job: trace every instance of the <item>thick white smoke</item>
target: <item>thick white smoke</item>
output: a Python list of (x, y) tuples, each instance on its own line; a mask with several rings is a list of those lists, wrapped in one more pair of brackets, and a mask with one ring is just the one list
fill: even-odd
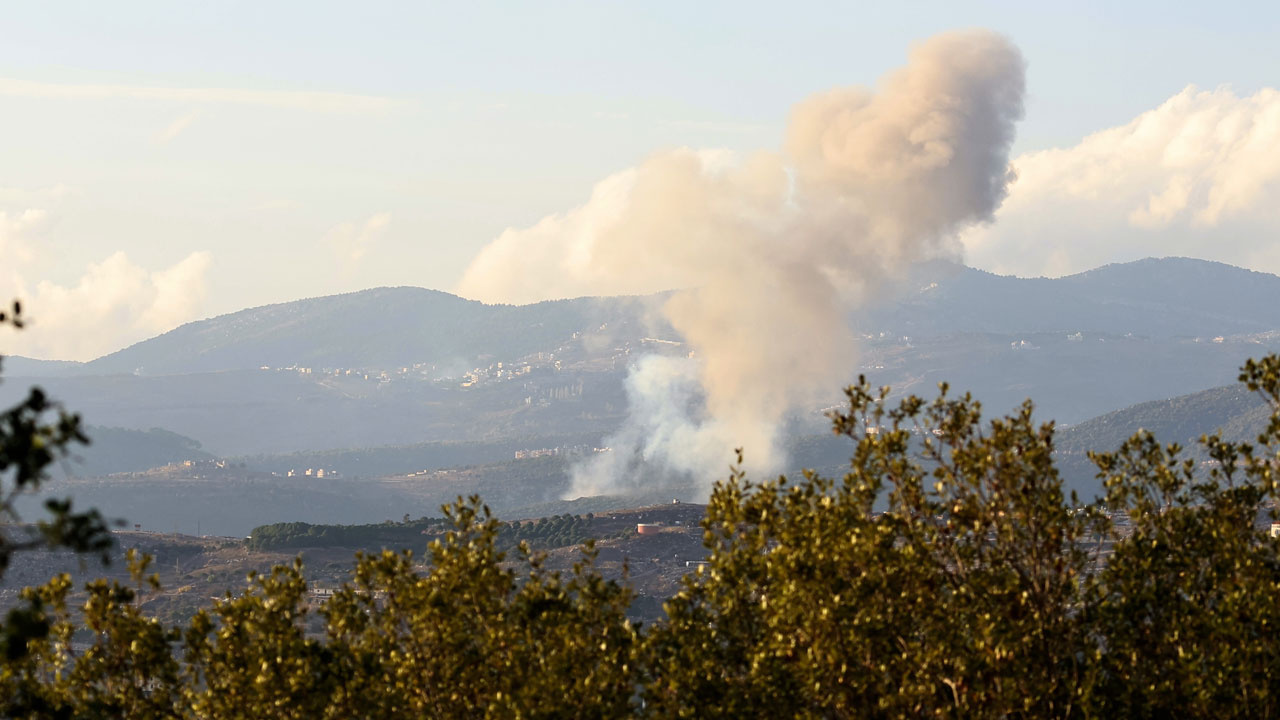
[(939, 35), (913, 48), (907, 65), (883, 78), (878, 90), (840, 89), (810, 97), (793, 109), (783, 150), (737, 159), (726, 153), (683, 149), (656, 154), (637, 167), (600, 182), (588, 204), (524, 230), (507, 230), (479, 254), (458, 286), (462, 294), (488, 301), (527, 302), (575, 295), (636, 294), (678, 288), (664, 307), (666, 317), (696, 352), (689, 362), (652, 358), (639, 361), (627, 381), (632, 417), (612, 443), (615, 452), (577, 470), (573, 495), (614, 491), (638, 481), (626, 472), (637, 457), (656, 467), (709, 480), (721, 474), (735, 445), (745, 447), (751, 468), (769, 472), (781, 467), (778, 432), (783, 417), (843, 384), (854, 366), (855, 344), (844, 318), (882, 278), (914, 260), (958, 252), (957, 230), (990, 219), (1003, 198), (1009, 181), (1008, 154), (1022, 110), (1024, 64), (1019, 51), (1000, 35), (983, 30)]

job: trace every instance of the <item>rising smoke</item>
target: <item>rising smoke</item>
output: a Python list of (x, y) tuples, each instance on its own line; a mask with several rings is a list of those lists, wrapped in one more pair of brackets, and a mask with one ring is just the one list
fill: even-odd
[(1011, 179), (1007, 157), (1022, 110), (1024, 64), (1019, 51), (1001, 36), (984, 30), (941, 34), (913, 48), (907, 65), (883, 78), (877, 90), (842, 88), (810, 97), (793, 108), (782, 152), (760, 152), (739, 161), (729, 153), (683, 149), (663, 152), (598, 184), (587, 204), (523, 230), (507, 230), (478, 255), (459, 284), (460, 293), (487, 301), (526, 302), (577, 295), (641, 294), (677, 288), (662, 311), (695, 351), (691, 360), (651, 357), (639, 360), (628, 377), (630, 420), (611, 441), (614, 451), (576, 469), (572, 496), (627, 490), (637, 482), (635, 462), (708, 482), (722, 474), (736, 446), (745, 447), (750, 470), (771, 473), (784, 465), (778, 430), (787, 413), (810, 404), (850, 379), (856, 347), (845, 318), (883, 280), (913, 261), (958, 253), (957, 230), (992, 217)]

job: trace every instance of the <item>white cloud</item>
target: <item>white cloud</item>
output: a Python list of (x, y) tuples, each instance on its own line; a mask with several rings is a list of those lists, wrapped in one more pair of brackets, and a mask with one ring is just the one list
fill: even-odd
[(348, 262), (358, 262), (364, 257), (390, 224), (391, 217), (390, 213), (382, 212), (371, 216), (361, 224), (353, 223), (343, 223), (331, 229), (328, 234), (329, 240), (341, 260)]
[(35, 280), (49, 267), (67, 264), (44, 233), (56, 220), (58, 212), (14, 203), (27, 201), (54, 202), (74, 191), (61, 183), (37, 190), (0, 186), (0, 305), (7, 306), (14, 298), (22, 301), (26, 326), (24, 330), (0, 329), (0, 355), (14, 354), (47, 359), (88, 360), (171, 329), (200, 316), (206, 294), (206, 276), (213, 257), (206, 251), (195, 252), (169, 267), (153, 271), (136, 264), (120, 251), (89, 265), (74, 283), (64, 285), (48, 280)]
[(1224, 88), (1209, 92), (1190, 86), (1158, 107), (1121, 126), (1094, 133), (1074, 147), (1023, 154), (1012, 162), (1018, 176), (993, 224), (973, 229), (963, 237), (969, 263), (989, 270), (1024, 275), (1059, 275), (1085, 270), (1102, 264), (1154, 256), (1184, 255), (1222, 261), (1270, 272), (1280, 272), (1280, 91), (1269, 88), (1243, 98)]
[(183, 132), (196, 120), (199, 115), (199, 111), (193, 111), (178, 118), (174, 121), (156, 136), (156, 142), (163, 145), (169, 143), (177, 137)]
[(319, 112), (383, 112), (402, 104), (397, 100), (385, 97), (344, 93), (297, 91), (265, 91), (230, 88), (176, 88), (98, 84), (62, 84), (38, 82), (9, 78), (0, 78), (0, 95), (36, 98), (81, 100), (108, 100), (121, 99), (155, 101), (174, 101), (186, 103), (256, 105)]
[(26, 278), (33, 268), (57, 261), (40, 237), (50, 222), (50, 213), (37, 207), (18, 211), (0, 210), (0, 303), (7, 305), (14, 298), (23, 302), (26, 327), (23, 331), (0, 330), (0, 354), (15, 354), (48, 359), (88, 360), (167, 330), (199, 316), (206, 293), (206, 274), (212, 258), (208, 252), (195, 252), (170, 267), (152, 272), (131, 262), (122, 251), (90, 265), (74, 284), (65, 286), (44, 279), (33, 284)]
[(47, 223), (48, 213), (40, 208), (29, 208), (19, 212), (0, 211), (0, 261), (12, 268), (18, 265), (30, 262), (36, 255), (30, 237)]
[(82, 276), (74, 285), (65, 286), (42, 280), (31, 287), (15, 274), (8, 278), (12, 284), (5, 295), (21, 298), (28, 326), (20, 332), (5, 331), (0, 349), (3, 353), (50, 359), (89, 360), (166, 331), (198, 317), (206, 294), (206, 275), (212, 259), (211, 253), (201, 251), (193, 253), (171, 267), (151, 272), (135, 264), (122, 252), (117, 252), (98, 263), (90, 264)]

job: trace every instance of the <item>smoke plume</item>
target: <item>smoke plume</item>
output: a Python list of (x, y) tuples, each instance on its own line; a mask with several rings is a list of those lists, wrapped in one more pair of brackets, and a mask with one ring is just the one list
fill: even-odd
[(634, 481), (634, 462), (707, 481), (721, 474), (735, 445), (745, 447), (750, 468), (769, 472), (782, 467), (779, 427), (788, 412), (807, 405), (846, 382), (855, 364), (855, 343), (844, 319), (883, 278), (915, 260), (959, 253), (956, 232), (971, 224), (990, 220), (1009, 184), (1008, 153), (1022, 109), (1024, 64), (1019, 51), (1000, 35), (981, 30), (939, 35), (913, 48), (906, 66), (885, 76), (876, 90), (846, 87), (815, 95), (793, 107), (783, 148), (739, 159), (726, 152), (683, 149), (662, 152), (598, 184), (587, 204), (523, 230), (508, 230), (481, 251), (463, 277), (458, 291), (486, 301), (521, 303), (577, 295), (639, 294), (677, 288), (662, 311), (695, 351), (688, 360), (654, 357), (639, 360), (627, 380), (631, 418), (611, 443), (615, 451), (577, 469), (573, 495), (618, 491)]

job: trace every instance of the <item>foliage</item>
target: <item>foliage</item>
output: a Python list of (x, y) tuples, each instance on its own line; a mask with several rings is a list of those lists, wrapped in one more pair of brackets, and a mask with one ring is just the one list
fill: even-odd
[[(0, 411), (0, 576), (15, 553), (43, 548), (60, 548), (100, 554), (106, 562), (112, 542), (108, 528), (98, 511), (75, 511), (70, 500), (51, 498), (44, 503), (49, 515), (33, 525), (23, 523), (14, 507), (20, 495), (36, 491), (47, 477), (48, 468), (68, 454), (72, 446), (89, 442), (82, 430), (79, 416), (65, 412), (38, 388), (31, 388), (26, 398), (13, 407)], [(0, 641), (8, 659), (21, 657), (28, 640), (41, 637), (48, 629), (34, 614), (16, 609), (8, 615), (0, 629)], [(15, 301), (10, 310), (0, 312), (0, 324), (20, 329), (23, 323), (20, 304)]]
[[(1105, 529), (1103, 517), (1064, 499), (1052, 461), (1052, 425), (1034, 425), (1030, 406), (983, 429), (977, 402), (941, 396), (931, 404), (909, 397), (895, 410), (885, 410), (886, 388), (875, 396), (864, 383), (849, 389), (850, 411), (835, 417), (835, 430), (857, 441), (850, 470), (840, 483), (810, 475), (794, 486), (783, 478), (754, 487), (739, 472), (713, 492), (706, 520), (710, 570), (687, 580), (684, 590), (667, 605), (670, 621), (651, 636), (653, 679), (645, 693), (659, 715), (710, 716), (758, 716), (762, 707), (815, 717), (1025, 714), (1060, 717), (1085, 700), (1092, 678), (1079, 653), (1094, 642), (1075, 607), (1078, 589), (1090, 574), (1091, 549)], [(874, 512), (874, 502), (887, 492), (888, 511)]]
[[(1280, 620), (1280, 543), (1264, 530), (1276, 506), (1280, 411), (1252, 444), (1202, 437), (1206, 465), (1140, 431), (1113, 452), (1092, 455), (1107, 493), (1088, 502), (1066, 493), (1054, 463), (1054, 424), (1034, 422), (1030, 403), (1011, 416), (985, 421), (972, 397), (907, 398), (893, 406), (863, 381), (847, 390), (849, 409), (834, 415), (834, 429), (855, 443), (848, 471), (838, 481), (813, 474), (756, 483), (737, 470), (713, 491), (703, 526), (710, 558), (666, 605), (667, 620), (643, 630), (626, 620), (630, 591), (600, 576), (589, 544), (571, 574), (551, 573), (519, 533), (560, 538), (590, 519), (565, 516), (514, 527), (497, 522), (476, 497), (445, 508), (447, 527), (430, 542), (424, 563), (409, 551), (358, 555), (352, 580), (325, 602), (309, 597), (301, 563), (252, 578), (244, 594), (226, 597), (181, 628), (167, 628), (140, 611), (145, 563), (133, 559), (137, 589), (91, 582), (76, 621), (65, 576), (26, 591), (23, 621), (49, 630), (16, 653), (0, 672), (0, 703), (8, 716), (241, 718), (452, 717), (1250, 717), (1280, 717), (1280, 646), (1270, 636)], [(1241, 382), (1280, 409), (1280, 357), (1270, 356), (1243, 368)]]
[[(754, 487), (739, 473), (715, 489), (705, 522), (712, 563), (667, 604), (669, 620), (646, 638), (649, 708), (656, 716), (975, 717), (1272, 717), (1279, 714), (1280, 648), (1269, 636), (1276, 624), (1280, 571), (1277, 541), (1255, 526), (1275, 513), (1278, 413), (1254, 445), (1205, 436), (1201, 442), (1213, 462), (1205, 468), (1141, 431), (1115, 452), (1093, 455), (1108, 492), (1096, 504), (1065, 496), (1053, 460), (1053, 426), (1033, 424), (1029, 403), (1016, 415), (981, 425), (978, 404), (970, 398), (906, 399), (893, 411), (863, 383), (849, 390), (850, 411), (835, 416), (835, 429), (857, 442), (849, 472), (840, 483), (812, 476), (792, 486), (783, 478)], [(1280, 408), (1280, 357), (1246, 364), (1240, 380)], [(873, 501), (887, 492), (889, 510), (875, 513)]]
[[(592, 571), (594, 555), (589, 546), (568, 577), (542, 569), (542, 560), (523, 545), (516, 550), (522, 573), (504, 565), (505, 555), (495, 547), (500, 525), (475, 498), (447, 508), (452, 530), (429, 545), (430, 568), (423, 574), (410, 551), (358, 556), (353, 581), (320, 607), (321, 633), (306, 631), (312, 610), (300, 562), (251, 578), (247, 591), (199, 612), (184, 630), (168, 629), (138, 611), (145, 561), (130, 557), (139, 590), (101, 581), (90, 583), (79, 626), (68, 610), (69, 577), (59, 576), (45, 586), (26, 590), (30, 617), (50, 628), (46, 638), (31, 641), (23, 658), (0, 669), (0, 703), (6, 717), (238, 718), (617, 717), (633, 710), (637, 629), (625, 618), (631, 592)], [(77, 649), (79, 628), (89, 630), (88, 649)]]
[[(374, 551), (420, 547), (433, 540), (442, 538), (452, 525), (445, 519), (425, 518), (410, 521), (406, 515), (405, 521), (358, 525), (328, 525), (299, 522), (279, 523), (255, 527), (244, 543), (250, 550), (276, 550), (297, 548), (340, 547)], [(591, 517), (563, 514), (532, 521), (519, 521), (498, 524), (495, 542), (499, 549), (514, 550), (522, 541), (535, 549), (549, 549), (577, 545), (599, 537), (591, 532)]]
[(581, 516), (568, 514), (559, 514), (534, 521), (514, 522), (500, 525), (497, 541), (502, 547), (513, 547), (525, 542), (534, 549), (551, 549), (582, 544), (586, 541), (604, 539), (590, 530), (594, 520), (590, 514)]
[(444, 533), (448, 526), (444, 519), (421, 518), (413, 521), (358, 525), (328, 525), (300, 522), (278, 523), (256, 527), (244, 542), (250, 550), (274, 550), (313, 547), (341, 547), (373, 550), (421, 547), (429, 540)]

